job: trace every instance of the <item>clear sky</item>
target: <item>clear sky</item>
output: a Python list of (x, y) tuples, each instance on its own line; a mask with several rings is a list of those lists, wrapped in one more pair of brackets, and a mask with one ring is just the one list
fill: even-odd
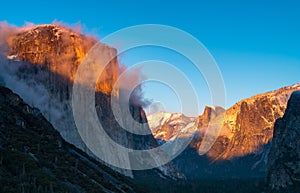
[[(36, 0), (32, 1), (1, 1), (0, 21), (6, 21), (11, 24), (22, 26), (25, 22), (42, 23), (50, 23), (55, 20), (64, 22), (68, 24), (74, 24), (79, 22), (83, 25), (86, 32), (92, 32), (101, 38), (121, 28), (141, 24), (162, 24), (177, 27), (193, 35), (204, 44), (215, 58), (223, 75), (227, 94), (227, 108), (241, 99), (257, 94), (300, 82), (300, 1), (296, 0), (259, 0), (235, 0), (179, 1), (169, 0), (134, 1), (108, 0), (104, 1), (96, 0), (75, 1), (57, 0), (45, 1)], [(162, 94), (169, 93), (168, 88), (156, 87), (149, 83), (145, 90), (145, 97), (166, 102), (166, 110), (173, 111), (178, 111), (177, 105), (170, 96), (175, 94)], [(132, 63), (136, 58), (127, 58), (134, 56), (134, 52), (125, 54), (122, 63)], [(190, 77), (193, 82), (199, 81), (199, 85), (206, 84), (200, 76), (191, 74)], [(183, 60), (177, 60), (177, 67), (187, 65)], [(209, 99), (202, 99), (201, 109), (205, 103), (209, 104)], [(202, 98), (208, 98), (202, 91), (197, 91)], [(165, 91), (155, 92), (152, 88), (158, 88)], [(149, 53), (144, 58), (151, 56), (151, 50), (145, 50)]]

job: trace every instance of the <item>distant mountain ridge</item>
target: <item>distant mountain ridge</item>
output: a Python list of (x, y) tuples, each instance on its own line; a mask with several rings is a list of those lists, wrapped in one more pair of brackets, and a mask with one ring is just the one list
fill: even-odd
[(149, 115), (147, 115), (147, 119), (152, 132), (155, 138), (158, 139), (166, 141), (174, 139), (176, 137), (181, 137), (188, 136), (192, 135), (195, 130), (194, 128), (188, 126), (191, 124), (195, 124), (197, 120), (196, 118), (192, 117), (187, 117), (182, 114), (176, 113), (173, 114), (162, 111)]
[[(155, 125), (155, 130), (152, 129), (153, 134), (161, 144), (176, 137), (190, 136), (194, 135), (189, 147), (185, 150), (173, 161), (179, 169), (188, 179), (196, 182), (203, 179), (215, 178), (218, 179), (247, 179), (256, 184), (262, 183), (267, 171), (268, 157), (273, 137), (274, 124), (277, 119), (283, 116), (287, 105), (287, 103), (293, 91), (300, 90), (300, 83), (295, 85), (282, 88), (278, 90), (257, 95), (239, 102), (226, 110), (219, 108), (206, 107), (203, 114), (196, 118), (185, 118), (185, 116), (180, 114), (161, 113), (150, 115), (149, 123), (150, 127)], [(222, 128), (218, 137), (209, 151), (205, 154), (200, 156), (198, 151), (203, 139), (205, 130), (210, 122), (220, 124)], [(160, 124), (152, 124), (155, 116), (159, 118)], [(192, 127), (189, 131), (184, 128), (191, 123), (198, 128)], [(254, 182), (257, 180), (261, 182)]]
[(288, 86), (275, 91), (265, 93), (256, 95), (247, 99), (242, 100), (226, 110), (220, 107), (206, 107), (203, 114), (196, 118), (194, 117), (187, 118), (182, 114), (173, 114), (164, 112), (160, 112), (148, 116), (149, 125), (155, 138), (166, 141), (170, 140), (176, 136), (182, 135), (180, 129), (184, 129), (185, 126), (191, 123), (197, 124), (197, 130), (190, 131), (190, 133), (195, 132), (200, 136), (193, 139), (191, 146), (197, 149), (201, 145), (203, 134), (210, 121), (213, 121), (224, 115), (221, 132), (215, 144), (207, 154), (212, 160), (225, 160), (262, 152), (261, 148), (272, 140), (273, 134), (273, 128), (275, 120), (283, 116), (287, 102), (292, 92), (300, 89), (300, 83), (292, 86)]

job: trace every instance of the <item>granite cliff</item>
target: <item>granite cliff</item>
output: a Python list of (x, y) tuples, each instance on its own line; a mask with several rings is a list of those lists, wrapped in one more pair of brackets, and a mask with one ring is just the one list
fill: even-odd
[[(87, 35), (82, 34), (59, 24), (48, 24), (19, 28), (11, 28), (8, 33), (1, 36), (5, 38), (1, 42), (0, 70), (0, 75), (3, 79), (4, 84), (22, 97), (24, 101), (33, 106), (40, 109), (42, 113), (46, 118), (62, 136), (65, 140), (91, 155), (94, 156), (92, 152), (84, 144), (78, 132), (73, 119), (71, 98), (72, 100), (72, 94), (73, 82), (79, 65), (88, 52), (97, 42), (102, 45), (102, 54), (112, 59), (106, 67), (98, 80), (95, 90), (96, 107), (98, 116), (109, 136), (116, 142), (131, 149), (149, 149), (159, 146), (152, 135), (136, 135), (125, 130), (121, 127), (115, 119), (111, 108), (112, 88), (120, 73), (120, 67), (117, 58), (117, 53), (116, 49), (110, 46), (103, 44), (96, 39)], [(143, 123), (148, 123), (142, 107), (134, 103), (129, 103), (131, 116), (136, 122)], [(158, 171), (176, 178), (180, 176), (175, 168), (171, 164), (160, 168)], [(118, 159), (130, 162), (129, 156), (122, 153), (112, 152), (119, 156)], [(117, 169), (121, 172), (129, 176), (133, 177), (133, 173), (129, 170)], [(107, 151), (107, 155), (112, 154), (111, 150), (108, 146)], [(145, 129), (150, 130), (147, 124)], [(129, 120), (122, 120), (126, 123)]]
[(278, 119), (275, 124), (274, 131), (274, 135), (271, 149), (269, 155), (268, 160), (267, 181), (268, 187), (270, 192), (295, 193), (300, 191), (300, 91), (297, 91), (292, 94), (288, 104), (287, 108), (283, 117)]

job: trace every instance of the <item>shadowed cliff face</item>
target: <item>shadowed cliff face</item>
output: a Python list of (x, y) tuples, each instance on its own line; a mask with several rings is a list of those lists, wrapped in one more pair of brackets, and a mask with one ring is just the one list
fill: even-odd
[(65, 141), (46, 119), (42, 116), (39, 110), (28, 105), (17, 95), (13, 93), (8, 89), (0, 86), (0, 184), (0, 192), (10, 193), (25, 192), (38, 192), (42, 193), (51, 192), (80, 193), (84, 192), (88, 193), (97, 192), (143, 192), (143, 190), (134, 185), (130, 180), (90, 157), (85, 153)]
[(269, 156), (268, 162), (267, 181), (269, 188), (270, 192), (284, 192), (295, 193), (300, 191), (300, 91), (295, 91), (292, 95), (290, 99), (286, 110), (284, 116), (276, 121), (274, 129), (274, 136)]

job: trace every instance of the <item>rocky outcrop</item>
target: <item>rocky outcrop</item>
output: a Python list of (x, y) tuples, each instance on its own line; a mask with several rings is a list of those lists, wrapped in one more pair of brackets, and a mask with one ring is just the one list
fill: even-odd
[(292, 94), (288, 104), (287, 108), (283, 117), (278, 119), (275, 124), (274, 131), (274, 135), (271, 149), (269, 155), (268, 161), (267, 182), (270, 192), (284, 192), (293, 193), (300, 192), (300, 91), (297, 91)]
[(220, 115), (225, 112), (225, 109), (221, 107), (218, 106), (214, 107), (206, 106), (204, 110), (203, 114), (198, 117), (198, 130), (204, 129), (207, 128), (210, 122)]
[[(74, 72), (81, 61), (90, 48), (96, 43), (95, 39), (86, 37), (60, 25), (40, 25), (30, 28), (22, 28), (18, 30), (18, 33), (9, 37), (8, 42), (10, 50), (10, 57), (15, 56), (21, 60), (40, 65), (47, 67), (52, 71), (59, 73), (66, 77), (71, 78)], [(73, 62), (71, 63), (72, 68), (68, 67), (70, 66), (69, 62)]]
[(82, 193), (83, 192), (113, 192), (117, 193), (128, 192), (145, 192), (140, 188), (127, 178), (95, 160), (74, 146), (66, 142), (52, 126), (42, 115), (38, 109), (30, 107), (17, 95), (13, 93), (7, 88), (0, 87), (0, 192), (10, 193), (37, 192), (43, 193), (50, 192)]
[[(9, 54), (8, 58), (16, 58), (39, 66), (59, 75), (64, 78), (70, 80), (71, 84), (74, 79), (77, 69), (84, 57), (91, 48), (91, 47), (97, 43), (96, 39), (86, 35), (83, 35), (65, 27), (60, 25), (48, 24), (40, 25), (30, 28), (20, 28), (16, 34), (9, 36), (7, 40), (9, 49)], [(106, 53), (114, 58), (109, 64), (102, 74), (96, 90), (109, 95), (112, 90), (112, 87), (119, 74), (119, 65), (117, 59), (112, 56), (117, 56), (116, 51), (113, 47), (107, 46), (104, 48), (108, 51)], [(68, 86), (63, 89), (67, 89), (70, 91), (72, 85), (66, 85), (66, 80), (56, 79), (53, 77), (49, 77), (50, 81), (49, 85), (56, 85), (56, 89), (60, 84)]]

